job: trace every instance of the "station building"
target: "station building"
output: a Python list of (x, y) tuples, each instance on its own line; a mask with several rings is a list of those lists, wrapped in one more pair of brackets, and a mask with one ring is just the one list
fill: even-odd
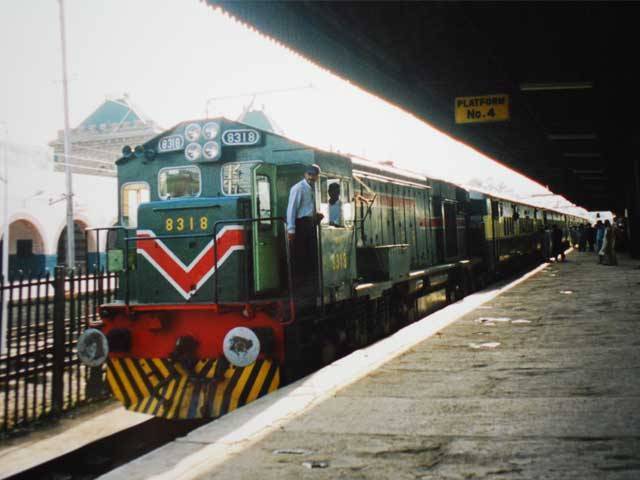
[(70, 132), (71, 156), (65, 162), (63, 130), (47, 147), (31, 147), (12, 144), (0, 145), (0, 152), (5, 151), (8, 165), (9, 255), (9, 275), (11, 279), (51, 272), (55, 265), (66, 263), (66, 191), (64, 163), (71, 165), (73, 176), (76, 264), (80, 268), (92, 268), (96, 263), (97, 246), (93, 235), (84, 236), (86, 228), (117, 224), (117, 186), (115, 162), (119, 157), (123, 146), (142, 144), (161, 131), (160, 127), (134, 107), (126, 95), (117, 99), (107, 99), (90, 115)]

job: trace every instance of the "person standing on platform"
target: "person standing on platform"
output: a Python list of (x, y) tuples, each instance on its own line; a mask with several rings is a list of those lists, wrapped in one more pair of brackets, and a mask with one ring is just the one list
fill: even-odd
[(609, 254), (609, 265), (618, 265), (617, 258), (616, 249), (616, 245), (618, 237), (618, 230), (617, 225), (615, 221), (613, 221), (610, 228), (611, 230), (611, 246)]
[(587, 227), (587, 233), (588, 251), (592, 252), (594, 251), (596, 235), (596, 231), (592, 224), (588, 222)]
[[(599, 259), (599, 264), (605, 264), (604, 260), (608, 255), (608, 250), (610, 246), (610, 236), (609, 232), (610, 232), (609, 222), (610, 221), (606, 220), (603, 226), (603, 233), (601, 242), (600, 247), (597, 251)], [(599, 220), (598, 223), (602, 223)]]
[(576, 248), (577, 247), (579, 242), (579, 238), (577, 226), (573, 225), (572, 225), (569, 230), (569, 234), (572, 248)]
[(605, 220), (604, 227), (604, 232), (602, 246), (598, 252), (599, 258), (599, 263), (607, 265), (617, 265), (617, 259), (615, 256), (615, 235), (613, 227), (609, 221), (610, 220)]
[(315, 192), (315, 186), (321, 169), (315, 164), (308, 167), (304, 174), (304, 178), (293, 186), (290, 191), (287, 212), (287, 232), (292, 258), (293, 280), (299, 297), (312, 296), (316, 286), (317, 268), (317, 225), (324, 216), (316, 211)]
[(550, 262), (551, 252), (551, 238), (550, 231), (545, 224), (540, 231), (541, 241), (541, 251), (544, 263)]
[(583, 223), (581, 223), (578, 228), (578, 233), (579, 239), (578, 243), (579, 247), (579, 251), (583, 252), (586, 251), (587, 233), (588, 233), (587, 226)]
[(563, 242), (562, 243), (563, 234), (562, 230), (558, 226), (554, 224), (552, 228), (551, 237), (552, 235), (552, 255), (555, 260), (559, 262), (558, 257), (560, 257), (563, 262), (566, 260), (565, 258)]
[(595, 227), (595, 251), (599, 253), (602, 249), (606, 226), (602, 222), (601, 220), (597, 220)]

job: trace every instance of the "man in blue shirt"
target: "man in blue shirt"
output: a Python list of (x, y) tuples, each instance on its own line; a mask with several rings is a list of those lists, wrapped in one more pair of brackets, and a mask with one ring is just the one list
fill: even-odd
[(291, 248), (294, 283), (299, 296), (308, 295), (315, 288), (317, 273), (317, 242), (316, 227), (324, 216), (316, 212), (315, 195), (315, 184), (320, 173), (320, 168), (314, 164), (306, 169), (303, 179), (291, 187), (287, 210), (287, 232)]

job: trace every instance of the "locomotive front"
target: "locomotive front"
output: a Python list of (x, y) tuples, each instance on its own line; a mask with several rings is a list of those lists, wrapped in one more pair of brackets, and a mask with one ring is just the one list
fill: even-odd
[(118, 301), (100, 306), (100, 321), (86, 330), (78, 342), (78, 355), (87, 365), (96, 366), (106, 362), (106, 380), (112, 392), (128, 409), (172, 419), (215, 418), (278, 388), (284, 356), (284, 327), (293, 316), (291, 299), (287, 296), (289, 265), (284, 228), (274, 209), (275, 168), (263, 154), (267, 140), (265, 132), (223, 119), (182, 123), (133, 151), (125, 146), (118, 167), (120, 225), (109, 230), (114, 239), (106, 253), (109, 270), (119, 272)]

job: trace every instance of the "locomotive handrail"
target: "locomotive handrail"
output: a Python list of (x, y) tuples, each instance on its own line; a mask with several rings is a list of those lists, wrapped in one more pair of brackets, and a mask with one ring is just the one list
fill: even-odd
[[(149, 241), (163, 239), (193, 238), (201, 238), (206, 237), (208, 238), (212, 236), (210, 233), (204, 233), (200, 234), (174, 234), (166, 235), (142, 236), (124, 237), (124, 255), (125, 261), (124, 265), (125, 279), (126, 283), (125, 290), (125, 305), (129, 306), (129, 288), (130, 284), (129, 279), (129, 242), (134, 241)], [(215, 235), (213, 235), (213, 241), (215, 246)]]
[[(292, 268), (291, 263), (290, 248), (286, 232), (286, 219), (282, 217), (258, 217), (256, 218), (247, 218), (220, 220), (216, 221), (213, 228), (214, 246), (214, 264), (217, 265), (218, 258), (217, 243), (215, 240), (219, 226), (231, 223), (252, 223), (260, 221), (275, 221), (283, 223), (285, 235), (283, 235), (283, 239), (285, 246), (285, 253), (287, 268), (287, 278), (289, 298), (290, 320), (284, 323), (286, 325), (293, 323), (295, 316), (295, 307), (293, 293)], [(214, 303), (218, 305), (218, 275), (214, 276)], [(246, 235), (245, 240), (246, 243)]]
[[(85, 238), (85, 258), (89, 259), (88, 252), (88, 232), (96, 232), (96, 247), (97, 265), (97, 269), (99, 272), (101, 267), (100, 254), (100, 232), (105, 231), (109, 232), (119, 230), (126, 230), (126, 227), (117, 225), (116, 226), (104, 227), (99, 227), (87, 228), (84, 230)], [(105, 252), (107, 252), (106, 245), (105, 247)], [(108, 236), (107, 239), (108, 242)]]
[[(101, 274), (101, 264), (100, 241), (100, 232), (107, 231), (107, 232), (127, 229), (123, 226), (117, 225), (116, 226), (87, 228), (84, 232), (85, 238), (85, 256), (87, 263), (86, 273), (88, 274), (89, 270), (88, 266), (89, 258), (88, 242), (89, 232), (96, 232), (96, 253), (97, 263), (95, 283), (97, 282), (99, 303), (102, 303), (103, 296), (102, 283), (97, 281), (97, 274)], [(107, 243), (105, 246), (105, 252), (108, 256), (108, 233), (107, 235)], [(108, 263), (106, 270), (108, 273)]]
[[(125, 305), (129, 305), (129, 263), (128, 259), (129, 249), (129, 242), (134, 241), (147, 241), (167, 239), (191, 238), (212, 238), (214, 250), (214, 266), (218, 265), (218, 255), (216, 238), (219, 226), (225, 224), (236, 223), (246, 224), (261, 221), (277, 221), (286, 226), (286, 220), (282, 217), (260, 217), (256, 218), (244, 218), (221, 220), (215, 222), (211, 233), (191, 234), (177, 234), (146, 236), (124, 237), (125, 277), (126, 282), (125, 293)], [(287, 267), (287, 277), (289, 296), (290, 319), (286, 324), (293, 323), (295, 316), (295, 309), (293, 295), (293, 288), (290, 250), (286, 235), (284, 235), (285, 251)], [(218, 305), (218, 275), (214, 275), (214, 304)], [(246, 235), (245, 237), (245, 246), (246, 244)]]

